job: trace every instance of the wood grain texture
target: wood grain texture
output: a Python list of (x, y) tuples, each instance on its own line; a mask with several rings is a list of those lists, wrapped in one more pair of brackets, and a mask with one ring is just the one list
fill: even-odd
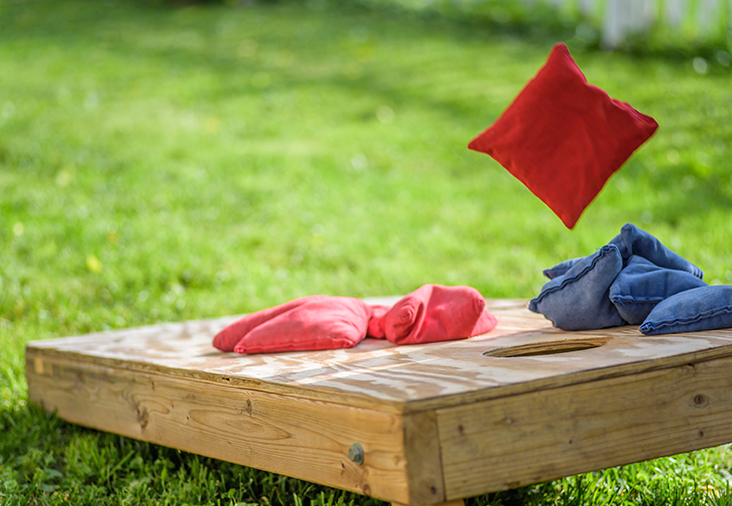
[[(344, 489), (387, 500), (409, 501), (402, 418), (398, 414), (307, 399), (297, 398), (187, 380), (56, 359), (49, 360), (29, 354), (26, 361), (30, 400), (40, 404), (48, 411), (56, 410), (59, 417), (73, 423), (240, 464)], [(363, 447), (365, 457), (362, 466), (349, 460), (348, 450), (355, 442)]]
[[(488, 300), (488, 307), (498, 318), (498, 327), (485, 335), (463, 340), (421, 345), (395, 346), (385, 340), (367, 339), (352, 349), (283, 353), (247, 356), (220, 352), (210, 345), (214, 334), (238, 317), (159, 325), (66, 338), (32, 342), (28, 347), (37, 354), (49, 358), (55, 356), (130, 370), (241, 387), (252, 390), (290, 395), (396, 412), (417, 412), (470, 402), (591, 381), (613, 375), (631, 374), (724, 356), (732, 356), (732, 330), (659, 336), (643, 336), (636, 327), (623, 327), (584, 332), (565, 332), (555, 328), (540, 315), (529, 312), (521, 300)], [(484, 355), (494, 350), (569, 339), (607, 340), (601, 347), (570, 353), (529, 357), (505, 357)]]
[(438, 419), (447, 498), (468, 497), (486, 492), (502, 490), (623, 464), (719, 445), (732, 441), (732, 357), (707, 362), (595, 381), (574, 386), (546, 390), (438, 410)]

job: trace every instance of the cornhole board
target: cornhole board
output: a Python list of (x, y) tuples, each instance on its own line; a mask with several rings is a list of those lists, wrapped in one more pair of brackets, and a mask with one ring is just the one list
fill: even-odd
[[(554, 328), (541, 316), (528, 311), (523, 300), (488, 300), (488, 306), (500, 323), (491, 333), (466, 340), (397, 347), (386, 341), (367, 339), (352, 349), (245, 356), (219, 352), (210, 345), (213, 336), (236, 317), (168, 324), (32, 342), (26, 347), (29, 398), (68, 422), (364, 494), (402, 505), (462, 504), (464, 498), (600, 469), (732, 442), (732, 330), (647, 337), (631, 326), (596, 331), (566, 332)], [(398, 298), (368, 300), (389, 305)]]

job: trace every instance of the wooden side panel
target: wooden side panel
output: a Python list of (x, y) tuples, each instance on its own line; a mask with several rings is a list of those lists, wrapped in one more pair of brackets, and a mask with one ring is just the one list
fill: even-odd
[(600, 469), (714, 446), (732, 441), (732, 358), (718, 360), (565, 387), (479, 402), (437, 411), (445, 478), (447, 499), (474, 496), (485, 492), (502, 490)]
[[(352, 491), (390, 501), (408, 502), (403, 422), (400, 414), (269, 393), (250, 391), (242, 388), (125, 370), (40, 356), (29, 350), (26, 365), (30, 399), (50, 411), (57, 410), (58, 417), (73, 423), (195, 453)], [(364, 462), (360, 465), (349, 459), (349, 447), (358, 442), (364, 450)]]

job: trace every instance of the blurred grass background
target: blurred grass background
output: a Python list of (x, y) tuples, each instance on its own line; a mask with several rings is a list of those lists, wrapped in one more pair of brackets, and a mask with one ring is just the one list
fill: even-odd
[[(252, 311), (315, 293), (364, 297), (407, 293), (426, 283), (473, 285), (487, 297), (532, 297), (541, 288), (541, 269), (566, 258), (587, 255), (612, 238), (626, 221), (635, 223), (705, 270), (711, 284), (732, 284), (732, 79), (728, 48), (707, 47), (699, 52), (601, 52), (567, 24), (527, 25), (363, 3), (272, 1), (231, 5), (172, 5), (152, 2), (8, 0), (0, 4), (0, 431), (0, 499), (7, 504), (219, 504), (372, 503), (376, 501), (67, 425), (28, 405), (24, 374), (24, 346), (29, 340)], [(553, 43), (564, 39), (590, 82), (658, 120), (661, 129), (612, 179), (571, 232), (534, 196), (489, 157), (466, 150), (467, 142), (493, 122), (543, 63)], [(727, 447), (475, 499), (473, 504), (565, 503), (572, 497), (599, 504), (618, 494), (637, 505), (650, 497), (709, 498), (698, 490), (723, 491), (730, 463)]]

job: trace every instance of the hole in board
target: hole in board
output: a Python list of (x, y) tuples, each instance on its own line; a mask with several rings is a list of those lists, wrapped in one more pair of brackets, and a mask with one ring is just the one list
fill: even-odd
[(483, 355), (493, 357), (527, 357), (559, 354), (585, 350), (599, 347), (607, 343), (612, 337), (584, 337), (580, 338), (538, 342), (510, 347), (504, 347), (484, 352)]

